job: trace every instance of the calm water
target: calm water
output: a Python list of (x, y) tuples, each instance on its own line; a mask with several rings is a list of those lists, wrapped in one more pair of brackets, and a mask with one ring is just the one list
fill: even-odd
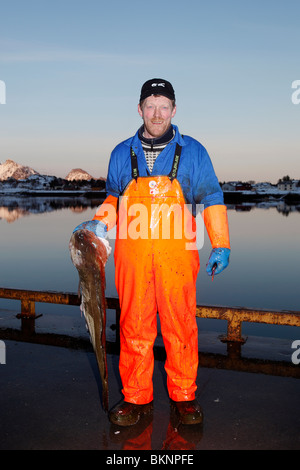
[[(299, 208), (262, 206), (228, 206), (232, 251), (229, 267), (212, 281), (206, 274), (205, 267), (211, 248), (207, 235), (200, 253), (201, 267), (197, 283), (197, 304), (239, 306), (250, 308), (281, 310), (300, 310), (299, 280), (300, 252), (299, 246), (300, 216)], [(0, 208), (0, 286), (12, 288), (77, 292), (78, 284), (77, 273), (71, 262), (68, 249), (68, 244), (73, 228), (81, 222), (92, 218), (97, 207), (83, 207), (82, 201), (73, 199), (58, 201), (34, 198), (8, 204), (7, 200)], [(243, 325), (243, 333), (249, 334), (285, 337), (298, 340), (299, 333), (296, 328), (259, 325)], [(114, 281), (113, 255), (111, 255), (107, 267), (107, 296), (117, 296)], [(205, 320), (207, 329), (219, 328), (220, 320)], [(0, 308), (10, 308), (12, 301), (0, 300)], [(56, 208), (59, 201), (61, 208)]]

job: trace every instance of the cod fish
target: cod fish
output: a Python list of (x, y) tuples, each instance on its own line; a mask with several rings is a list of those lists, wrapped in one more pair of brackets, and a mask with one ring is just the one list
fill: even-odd
[(105, 265), (109, 256), (106, 247), (103, 242), (99, 240), (93, 232), (83, 229), (72, 234), (69, 245), (71, 259), (79, 274), (79, 279), (81, 295), (81, 306), (88, 328), (100, 373), (102, 384), (102, 398), (104, 411), (108, 411), (108, 376), (106, 354), (106, 334), (105, 330), (106, 324), (105, 276)]

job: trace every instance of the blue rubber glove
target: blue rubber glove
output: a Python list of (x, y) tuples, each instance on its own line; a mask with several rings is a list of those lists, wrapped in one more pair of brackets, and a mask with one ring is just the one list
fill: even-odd
[(206, 271), (209, 276), (212, 276), (213, 272), (212, 270), (214, 265), (214, 264), (218, 264), (215, 271), (215, 275), (220, 273), (227, 267), (229, 263), (230, 249), (226, 248), (214, 248), (211, 252), (208, 262), (206, 266)]
[(92, 232), (99, 238), (106, 239), (107, 235), (107, 229), (106, 225), (102, 222), (97, 220), (93, 220), (91, 221), (83, 222), (74, 229), (73, 233), (74, 233), (79, 230), (84, 230), (82, 229), (88, 230)]

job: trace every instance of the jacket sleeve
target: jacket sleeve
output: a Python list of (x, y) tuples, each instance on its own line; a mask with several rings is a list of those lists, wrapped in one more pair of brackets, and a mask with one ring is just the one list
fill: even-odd
[(213, 248), (230, 248), (229, 229), (228, 224), (227, 209), (224, 203), (224, 199), (223, 192), (220, 186), (210, 158), (205, 148), (200, 144), (197, 150), (198, 159), (195, 167), (194, 176), (194, 198), (196, 202), (202, 204), (204, 209), (202, 214), (207, 232)]
[(202, 204), (206, 210), (206, 208), (213, 205), (220, 205), (224, 204), (224, 199), (222, 190), (220, 186), (208, 153), (204, 147), (200, 144), (193, 148), (193, 142), (192, 144), (192, 152), (194, 165), (193, 172), (193, 199), (198, 204)]
[(97, 220), (103, 222), (106, 226), (108, 231), (114, 227), (116, 225), (117, 221), (118, 199), (117, 197), (110, 195), (108, 195), (104, 202), (99, 206), (95, 215), (92, 220)]
[(98, 220), (104, 223), (107, 227), (108, 231), (114, 227), (117, 222), (118, 200), (120, 189), (119, 191), (118, 176), (118, 167), (117, 162), (118, 162), (116, 149), (112, 152), (109, 164), (108, 173), (106, 184), (106, 190), (107, 196), (105, 200), (98, 208), (93, 220)]
[(229, 228), (228, 224), (227, 209), (225, 205), (213, 205), (204, 209), (202, 214), (205, 226), (209, 237), (211, 242), (212, 248), (231, 248), (230, 245)]
[[(109, 163), (107, 179), (106, 184), (106, 190), (107, 196), (119, 197), (120, 193), (120, 188), (119, 175), (120, 171), (119, 167), (121, 158), (123, 153), (118, 149), (122, 146), (118, 145), (113, 151), (111, 155)], [(119, 154), (119, 159), (118, 157)]]

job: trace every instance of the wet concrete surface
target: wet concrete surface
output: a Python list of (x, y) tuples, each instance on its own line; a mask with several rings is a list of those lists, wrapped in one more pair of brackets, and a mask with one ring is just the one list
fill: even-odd
[[(197, 397), (203, 409), (204, 415), (204, 426), (182, 426), (171, 412), (166, 387), (166, 378), (163, 361), (155, 361), (154, 380), (154, 414), (133, 428), (122, 428), (111, 425), (101, 405), (101, 384), (94, 354), (88, 351), (5, 340), (6, 364), (0, 364), (1, 405), (0, 410), (0, 450), (7, 450), (147, 450), (291, 450), (300, 448), (300, 381), (296, 378), (275, 376), (205, 367), (199, 367)], [(121, 399), (121, 385), (118, 370), (118, 355), (108, 354), (109, 383), (109, 403), (111, 407)]]

